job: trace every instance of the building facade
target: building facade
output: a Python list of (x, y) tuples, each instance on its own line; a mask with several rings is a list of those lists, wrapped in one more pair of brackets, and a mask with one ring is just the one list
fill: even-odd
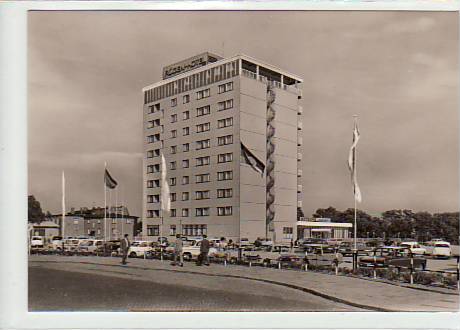
[(118, 207), (117, 209), (113, 208), (107, 209), (107, 216), (104, 218), (104, 208), (82, 208), (76, 211), (72, 209), (70, 212), (66, 213), (64, 226), (62, 226), (62, 215), (53, 215), (50, 220), (59, 225), (61, 235), (64, 237), (92, 237), (97, 239), (114, 240), (121, 239), (126, 233), (131, 240), (137, 234), (134, 232), (138, 217), (130, 216), (127, 209), (123, 207), (124, 212), (120, 213), (114, 212), (121, 209)]
[(350, 238), (350, 231), (353, 226), (351, 223), (345, 223), (331, 222), (331, 219), (327, 218), (312, 218), (314, 219), (301, 218), (297, 223), (298, 238), (309, 239), (309, 238), (324, 239), (334, 239), (341, 240)]
[[(223, 237), (237, 241), (244, 237), (254, 241), (257, 237), (268, 237), (277, 241), (289, 241), (296, 238), (297, 207), (301, 207), (301, 181), (302, 109), (299, 104), (302, 79), (295, 75), (245, 55), (239, 55), (225, 59), (211, 53), (204, 53), (163, 68), (163, 80), (144, 88), (144, 152), (143, 239), (155, 240), (160, 236), (169, 236), (181, 233), (187, 236), (198, 236), (206, 234), (210, 237)], [(167, 179), (170, 187), (171, 211), (161, 214), (161, 157), (163, 153), (167, 166)]]

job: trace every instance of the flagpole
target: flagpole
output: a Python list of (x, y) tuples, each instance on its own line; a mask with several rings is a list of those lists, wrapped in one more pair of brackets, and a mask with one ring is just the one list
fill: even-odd
[(62, 238), (64, 238), (65, 228), (65, 175), (63, 170), (62, 172), (62, 217), (61, 234)]
[[(105, 174), (104, 175), (104, 224), (103, 229), (104, 241), (106, 241), (106, 229), (107, 211), (107, 193), (106, 189)], [(107, 167), (107, 162), (105, 162), (105, 171)]]
[[(357, 250), (357, 204), (355, 187), (354, 192), (354, 249)], [(356, 145), (353, 151), (354, 153), (354, 167), (353, 171), (354, 171), (355, 178), (357, 178), (357, 154), (356, 149), (357, 151), (357, 147)], [(357, 115), (353, 115), (354, 119), (354, 127), (358, 126), (357, 125)]]

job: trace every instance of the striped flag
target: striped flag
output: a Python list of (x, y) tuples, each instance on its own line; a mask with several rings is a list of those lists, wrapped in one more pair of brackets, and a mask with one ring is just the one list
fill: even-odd
[(250, 166), (256, 171), (263, 176), (264, 171), (265, 167), (264, 163), (257, 158), (241, 141), (241, 162), (242, 164), (246, 164)]
[(108, 168), (105, 168), (104, 181), (107, 188), (111, 189), (115, 189), (118, 183), (117, 182), (110, 174), (107, 169)]
[(170, 211), (171, 205), (170, 194), (170, 190), (169, 185), (167, 181), (167, 168), (165, 159), (163, 153), (161, 156), (161, 209), (164, 211)]
[(353, 137), (353, 141), (352, 145), (350, 149), (348, 160), (348, 166), (351, 173), (351, 179), (353, 187), (355, 201), (359, 202), (360, 203), (362, 201), (361, 194), (357, 181), (356, 168), (356, 147), (360, 137), (359, 129), (358, 128), (357, 121), (355, 120), (354, 124)]

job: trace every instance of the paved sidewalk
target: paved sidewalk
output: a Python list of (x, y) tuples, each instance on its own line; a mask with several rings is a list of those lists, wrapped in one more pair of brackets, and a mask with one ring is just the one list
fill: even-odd
[[(338, 276), (312, 272), (288, 270), (279, 270), (275, 268), (253, 267), (230, 265), (226, 267), (218, 264), (213, 264), (209, 267), (203, 266), (199, 267), (192, 263), (185, 263), (184, 267), (177, 267), (171, 266), (169, 261), (130, 259), (128, 266), (121, 266), (119, 258), (89, 257), (83, 257), (73, 256), (69, 257), (38, 255), (32, 255), (29, 260), (30, 264), (53, 268), (59, 267), (63, 264), (77, 266), (77, 264), (90, 266), (94, 269), (99, 269), (108, 273), (140, 276), (146, 270), (151, 270), (152, 277), (157, 272), (180, 272), (188, 274), (192, 278), (196, 276), (203, 276), (240, 278), (257, 281), (288, 287), (317, 295), (331, 300), (358, 308), (362, 308), (374, 311), (459, 311), (459, 298), (458, 291), (450, 290), (442, 292), (419, 290), (387, 283), (344, 276)], [(73, 267), (71, 268), (76, 271), (85, 271)]]

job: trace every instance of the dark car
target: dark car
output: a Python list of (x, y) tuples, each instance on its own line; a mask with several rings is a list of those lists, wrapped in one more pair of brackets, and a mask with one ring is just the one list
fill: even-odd
[(374, 250), (373, 255), (362, 257), (359, 260), (359, 267), (371, 267), (384, 268), (388, 267), (405, 268), (411, 268), (411, 258), (413, 261), (413, 267), (418, 268), (424, 270), (426, 267), (427, 261), (425, 257), (419, 256), (414, 255), (409, 248), (405, 247), (395, 246), (383, 246)]

